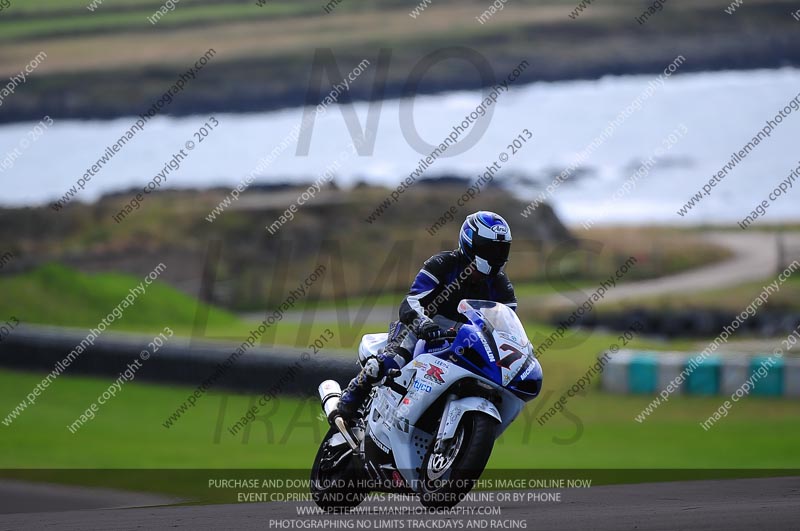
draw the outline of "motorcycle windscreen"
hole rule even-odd
[[[536,362],[533,353],[533,347],[527,336],[523,326],[516,313],[504,304],[491,301],[472,300],[466,299],[460,302],[458,310],[476,324],[479,319],[489,325],[494,341],[497,346],[496,359],[497,366],[501,368],[502,376],[502,385],[508,385],[520,372],[523,368],[527,368]]]

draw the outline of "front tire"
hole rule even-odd
[[[361,475],[351,449],[346,443],[335,447],[330,446],[330,439],[334,434],[339,433],[337,429],[332,427],[323,439],[313,464],[310,479],[310,491],[312,498],[317,505],[326,512],[347,511],[359,505],[366,497],[368,492],[358,486]]]
[[[452,441],[442,453],[434,453],[432,445],[423,463],[420,475],[422,479],[420,501],[426,508],[450,508],[460,503],[473,486],[483,472],[491,454],[495,438],[496,420],[484,414],[475,412],[466,412],[462,418]]]

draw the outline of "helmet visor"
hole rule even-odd
[[[491,240],[484,238],[475,238],[474,247],[475,251],[475,255],[484,259],[491,265],[495,267],[501,266],[507,262],[510,250],[511,241],[501,241]]]

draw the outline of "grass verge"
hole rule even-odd
[[[229,394],[209,394],[172,429],[161,425],[173,407],[184,399],[188,389],[134,382],[126,384],[118,396],[101,407],[96,417],[72,435],[66,427],[111,383],[107,379],[66,376],[54,382],[40,399],[9,426],[0,426],[0,466],[6,476],[15,477],[15,469],[177,469],[185,471],[213,469],[307,470],[326,427],[316,399],[281,397],[247,429],[232,437],[226,430],[254,401],[254,397]],[[753,469],[799,469],[800,457],[795,450],[800,442],[797,401],[751,397],[737,404],[712,430],[704,431],[699,424],[720,406],[721,397],[674,397],[641,424],[633,419],[650,401],[650,396],[616,396],[599,392],[595,382],[585,395],[568,399],[564,412],[541,424],[537,420],[588,367],[600,345],[609,343],[610,337],[590,337],[579,347],[552,352],[542,358],[546,382],[541,396],[530,404],[497,443],[489,465],[492,469],[708,469],[711,478],[721,469],[728,469],[731,475],[753,475]],[[189,472],[174,482],[147,486],[143,476],[117,476],[111,486],[158,491],[192,497],[207,489]],[[41,375],[3,370],[0,374],[0,407],[10,410],[38,381]],[[63,481],[91,484],[109,484],[103,473],[61,473]],[[54,480],[59,474],[42,470],[42,477]]]

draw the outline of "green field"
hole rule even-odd
[[[13,315],[22,322],[84,328],[96,327],[98,322],[116,307],[126,295],[144,279],[116,273],[84,274],[63,266],[51,264],[24,274],[0,278],[0,290],[4,295],[0,300],[0,316],[6,319]],[[147,292],[136,301],[113,326],[113,330],[157,334],[166,326],[171,326],[178,334],[190,335],[197,312],[208,310],[208,326],[209,334],[227,335],[231,337],[247,333],[247,326],[234,315],[223,310],[206,306],[189,296],[161,282],[156,282],[147,288]]]
[[[596,377],[586,395],[570,398],[563,413],[540,425],[537,420],[594,362],[597,356],[619,341],[616,334],[574,332],[540,355],[545,377],[543,390],[498,442],[489,466],[494,469],[708,469],[709,476],[718,477],[720,469],[730,469],[733,475],[753,475],[753,469],[799,469],[800,407],[797,401],[751,397],[737,404],[726,418],[706,432],[699,425],[719,407],[722,397],[674,397],[641,424],[633,419],[650,402],[651,397],[609,395],[599,391]],[[126,384],[117,397],[101,407],[96,417],[72,435],[67,428],[111,383],[111,378],[89,378],[66,375],[55,381],[36,402],[8,425],[0,425],[0,465],[6,475],[28,477],[7,469],[279,469],[307,469],[326,427],[316,399],[283,398],[248,430],[231,437],[226,431],[251,404],[251,396],[211,392],[169,429],[162,424],[192,389],[135,382]],[[112,309],[140,279],[118,274],[87,275],[53,264],[23,275],[0,279],[0,312],[24,321],[90,328]],[[190,335],[196,320],[197,300],[158,282],[111,329],[154,334],[169,325],[178,333]],[[362,333],[382,329],[383,323],[342,325],[330,322],[306,326],[284,321],[271,329],[270,342],[304,347],[307,338],[329,326],[336,335],[327,354],[354,356],[352,348]],[[184,495],[197,495],[197,481],[188,476],[164,485],[147,486],[144,478],[121,474],[112,480],[82,473],[55,477],[45,470],[38,479],[157,490]],[[0,420],[18,405],[43,375],[3,370],[0,374]],[[227,311],[199,305],[209,313],[205,338],[242,340],[252,326]],[[628,347],[651,350],[692,350],[689,341],[660,341],[634,339]],[[529,321],[525,326],[534,344],[539,346],[554,328]],[[545,289],[530,285],[529,291]]]
[[[87,329],[97,326],[142,279],[128,275],[113,273],[85,274],[63,266],[51,264],[27,273],[0,278],[0,318],[7,321],[13,317],[24,323],[40,324]],[[226,310],[201,303],[194,298],[158,280],[110,327],[112,331],[158,335],[167,325],[180,336],[237,343],[243,341],[254,327],[254,323]],[[383,331],[388,323],[371,321],[359,322],[356,316],[363,307],[397,305],[403,294],[398,293],[371,297],[352,297],[339,306],[343,311],[334,315],[329,310],[335,306],[334,301],[322,299],[316,307],[325,314],[309,323],[300,323],[297,314],[268,329],[262,340],[264,346],[279,345],[306,348],[310,340],[329,328],[334,331],[329,353],[349,354],[357,346],[362,334]],[[730,289],[631,301],[605,306],[603,311],[632,306],[642,307],[735,309],[745,307],[761,289],[762,283],[752,283]],[[531,319],[536,299],[525,302],[525,298],[550,295],[577,286],[588,286],[587,281],[577,281],[574,285],[540,282],[520,283],[516,289],[522,302],[520,313],[533,342],[538,348],[552,332],[554,328]],[[592,356],[608,349],[616,336],[578,333],[573,335],[579,342],[565,338],[558,343],[569,346],[561,351],[556,345],[546,356],[560,358],[562,362],[588,364]],[[768,307],[785,311],[797,310],[800,280],[792,278],[769,300]],[[637,343],[644,348],[663,350],[692,348],[695,342],[678,341]],[[313,312],[314,307],[302,301],[292,310],[298,312]],[[263,314],[272,313],[276,307],[269,307]]]
[[[148,19],[164,6],[164,2],[157,0],[108,0],[101,2],[91,12],[87,7],[93,0],[67,0],[58,2],[52,1],[30,3],[14,2],[4,18],[0,20],[1,40],[40,38],[61,35],[74,35],[90,33],[109,33],[122,30],[146,32],[153,29]],[[256,6],[254,1],[237,1],[225,3],[205,0],[184,0],[175,4],[175,9],[156,18],[158,26],[173,28],[193,24],[216,24],[235,21],[249,21],[261,19],[272,19],[283,16],[296,16],[321,11],[320,5],[312,2],[270,2],[261,7]]]
[[[0,40],[41,38],[69,34],[103,34],[118,31],[145,32],[153,28],[146,18],[151,16],[165,5],[165,0],[98,0],[92,11],[86,7],[92,4],[92,0],[40,0],[34,3],[13,2],[0,19]],[[159,27],[172,29],[194,25],[217,25],[239,21],[273,20],[280,17],[325,16],[324,6],[328,3],[317,0],[269,0],[259,7],[254,0],[183,0],[175,3],[175,9],[163,16],[157,23]],[[403,9],[402,4],[392,0],[376,0],[367,4],[341,2],[334,10],[338,13],[355,13],[367,11],[383,11]],[[518,0],[517,7],[529,7],[539,3],[528,0]],[[560,6],[568,5],[570,0],[551,0],[546,4]],[[479,14],[485,8],[480,2],[472,2],[471,7]],[[478,33],[480,26],[476,25],[474,32]]]
[[[50,264],[22,274],[0,277],[0,314],[1,319],[17,318],[20,322],[89,329],[96,326],[143,278],[117,273],[82,273],[59,264]],[[158,334],[168,325],[180,336],[236,341],[246,338],[254,324],[224,309],[207,305],[161,281],[156,281],[113,326],[113,331]],[[343,303],[327,298],[312,303],[302,300],[292,309],[298,312],[339,308],[344,311],[334,319],[329,312],[327,318],[306,326],[291,320],[269,330],[263,343],[305,347],[307,338],[314,337],[327,327],[334,327],[337,332],[333,347],[353,349],[362,334],[383,330],[387,323],[357,323],[356,316],[363,307],[382,306],[397,307],[405,293],[396,293],[346,298]],[[520,282],[514,287],[521,302],[521,314],[531,313],[533,303],[524,299],[549,296],[563,291],[593,287],[594,283],[588,280],[557,281]],[[738,301],[750,293],[752,286],[746,286],[725,292],[739,294]],[[775,298],[780,301],[791,300],[796,290],[785,289],[787,295]],[[265,315],[275,310],[276,305],[262,309]],[[540,333],[550,334],[546,326]],[[536,322],[528,324],[536,331]],[[253,312],[254,319],[260,312]],[[344,322],[333,322],[341,318]]]
[[[552,438],[569,439],[579,431],[575,419],[563,414],[539,427],[535,419],[588,369],[597,355],[617,341],[614,335],[576,333],[540,356],[545,376],[541,397],[532,402],[502,440],[490,464],[495,467],[592,468],[627,467],[682,468],[729,468],[800,467],[800,456],[792,450],[800,441],[800,425],[796,422],[800,408],[797,401],[751,398],[737,405],[727,418],[707,433],[698,425],[720,405],[720,398],[674,397],[641,425],[633,420],[652,397],[624,397],[598,392],[596,379],[587,395],[576,397],[567,402],[567,411],[579,418],[584,430],[573,444],[560,444]],[[213,394],[204,398],[170,430],[161,424],[185,397],[190,388],[175,388],[134,382],[126,385],[122,394],[100,410],[99,416],[73,436],[65,428],[110,384],[105,378],[61,377],[40,400],[4,431],[0,447],[0,467],[147,467],[206,468],[267,467],[294,468],[307,466],[324,428],[315,398],[306,402],[286,397],[268,419],[271,424],[254,423],[252,432],[231,436],[224,432],[250,404],[249,396]],[[39,379],[39,375],[1,371],[0,376],[0,404],[10,411]],[[681,348],[686,344],[634,340],[631,347],[651,349]],[[535,341],[553,330],[545,325],[531,325],[528,331]]]
[[[15,317],[23,323],[40,324],[89,329],[97,326],[143,278],[114,273],[85,274],[60,265],[51,264],[27,273],[0,278],[0,316],[5,320]],[[180,336],[237,342],[243,341],[254,327],[253,323],[223,309],[206,305],[158,280],[147,288],[147,292],[115,322],[110,329],[117,332],[131,332],[156,335],[169,325]],[[276,344],[289,346],[306,347],[306,339],[318,336],[325,328],[333,327],[338,332],[331,346],[342,348],[354,348],[363,333],[385,330],[387,323],[359,324],[351,316],[351,324],[341,326],[337,323],[319,322],[304,326],[296,322],[289,322],[270,328],[263,338],[264,345]],[[349,307],[354,315],[365,299]],[[298,306],[297,310],[308,309],[308,305]],[[320,304],[321,309],[331,304]]]
[[[190,390],[131,382],[112,401],[101,407],[95,419],[72,435],[66,428],[110,383],[102,378],[62,377],[31,407],[8,427],[0,425],[0,468],[159,469],[308,469],[326,426],[319,416],[318,401],[284,398],[263,422],[253,423],[253,430],[232,437],[224,431],[249,404],[249,397],[217,394],[205,397],[170,430],[161,423]],[[625,468],[686,469],[800,469],[798,409],[797,402],[752,398],[738,404],[725,419],[706,433],[697,423],[719,406],[719,398],[675,398],[641,425],[632,420],[650,398],[609,396],[594,390],[567,403],[568,416],[560,416],[541,426],[535,420],[545,409],[554,388],[547,384],[542,396],[528,407],[496,445],[489,467],[496,469],[592,469]],[[25,396],[41,376],[0,370],[0,406],[9,409]],[[152,488],[180,494],[192,492],[196,487],[178,482]],[[561,364],[544,362],[546,377],[561,370]],[[119,477],[116,486],[142,488]],[[71,481],[80,481],[82,475],[76,474]]]

